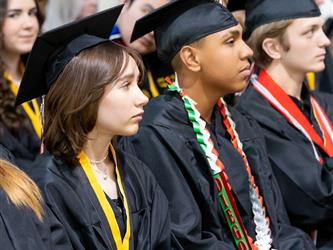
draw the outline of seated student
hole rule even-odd
[[[124,3],[124,8],[118,19],[117,24],[112,31],[111,39],[115,42],[129,47],[141,54],[145,66],[147,70],[147,72],[141,88],[146,96],[150,98],[155,97],[167,91],[167,83],[164,78],[168,77],[174,79],[174,73],[170,65],[159,60],[156,54],[156,48],[154,38],[152,32],[135,41],[130,42],[131,35],[136,21],[144,15],[169,2],[171,0],[122,0]]]
[[[0,31],[1,35],[0,48],[0,143],[4,145],[15,157],[15,164],[23,169],[29,166],[40,152],[40,138],[41,134],[40,111],[38,101],[35,99],[19,107],[15,107],[15,98],[23,75],[24,67],[23,59],[31,50],[39,31],[39,27],[42,21],[36,0],[0,0]]]
[[[307,235],[294,227],[290,226],[281,197],[266,155],[264,140],[256,124],[226,105],[221,97],[227,94],[242,90],[246,86],[250,71],[248,59],[252,56],[252,52],[242,39],[242,28],[229,12],[221,5],[213,1],[203,0],[180,0],[168,4],[137,21],[132,38],[135,39],[154,29],[157,48],[157,52],[161,59],[172,64],[179,80],[170,86],[171,91],[150,101],[145,110],[145,114],[138,134],[130,138],[121,140],[121,145],[128,150],[133,150],[136,154],[153,172],[169,200],[171,215],[171,227],[174,237],[174,247],[180,249],[313,249],[313,245]]]
[[[41,203],[41,195],[35,183],[25,174],[11,163],[10,163],[14,158],[8,150],[4,146],[0,144],[0,243],[1,249],[8,250],[36,250],[51,249],[47,242],[43,239],[42,235],[46,233],[47,229],[43,223],[44,219],[44,214]]]
[[[281,190],[291,222],[309,233],[317,232],[317,247],[324,249],[333,249],[333,129],[332,125],[333,117],[333,96],[316,92],[310,93],[303,82],[307,71],[318,72],[324,69],[325,48],[330,44],[322,29],[323,23],[319,9],[312,0],[300,0],[288,1],[262,0],[260,1],[250,1],[247,7],[246,36],[250,45],[254,51],[254,59],[257,65],[262,68],[258,76],[254,75],[250,86],[240,99],[237,109],[252,116],[262,128],[266,141],[269,159]]]
[[[44,128],[43,143],[52,157],[46,155],[32,166],[30,173],[41,189],[52,220],[56,217],[66,230],[61,231],[51,224],[52,242],[60,242],[68,237],[74,249],[169,249],[170,236],[167,199],[147,168],[136,158],[118,149],[109,142],[117,135],[127,136],[135,134],[138,130],[139,124],[143,114],[143,106],[147,103],[148,99],[137,86],[143,74],[142,62],[133,50],[115,44],[108,39],[111,28],[104,23],[115,22],[121,10],[121,5],[96,15],[43,34],[37,39],[31,54],[16,102],[21,103],[40,95],[47,94],[45,98]]]

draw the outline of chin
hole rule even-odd
[[[315,65],[308,70],[307,72],[313,72],[317,73],[323,71],[325,68],[325,63],[317,63],[319,64]]]
[[[31,45],[26,45],[28,46],[23,46],[18,48],[17,50],[19,54],[26,54],[30,52],[31,52],[33,46]]]
[[[139,126],[137,126],[135,127],[126,129],[126,131],[124,131],[120,134],[123,136],[130,136],[134,135],[138,132],[139,128]]]
[[[150,53],[154,51],[155,50],[144,47],[142,47],[139,49],[136,50],[142,55],[145,55]]]
[[[244,80],[240,82],[234,84],[235,88],[234,88],[232,93],[242,92],[247,86],[248,84],[248,80]]]

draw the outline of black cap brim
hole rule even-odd
[[[247,0],[229,0],[227,5],[227,9],[232,12],[234,11],[245,10],[245,5]]]
[[[83,19],[73,22],[39,35],[35,43],[28,59],[26,67],[16,100],[16,105],[18,105],[35,98],[46,94],[48,91],[50,83],[47,82],[47,76],[48,68],[52,63],[50,59],[63,50],[70,42],[84,34],[93,36],[104,39],[108,39],[113,27],[116,22],[123,7],[123,5],[119,5]]]

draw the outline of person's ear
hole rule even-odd
[[[200,58],[198,54],[198,50],[195,46],[187,45],[185,46],[183,46],[179,53],[179,55],[180,59],[186,68],[188,68],[190,71],[197,72],[201,70]]]
[[[272,58],[274,60],[280,59],[281,57],[282,47],[279,41],[275,38],[266,38],[262,43],[262,48],[268,56]]]

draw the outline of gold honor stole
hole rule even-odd
[[[127,199],[124,190],[118,167],[117,163],[116,154],[111,144],[110,147],[115,164],[116,173],[117,177],[117,181],[119,188],[124,200],[124,205],[126,213],[126,232],[123,240],[122,239],[117,221],[114,213],[110,205],[102,188],[98,182],[93,172],[91,165],[87,156],[83,151],[78,155],[79,161],[90,184],[100,204],[109,224],[114,241],[116,245],[117,250],[129,250],[129,244],[131,232],[130,225],[130,214]]]
[[[32,100],[33,110],[31,107],[27,102],[22,104],[22,106],[24,110],[31,122],[34,129],[34,130],[39,138],[41,138],[42,130],[42,128],[40,116],[40,111],[39,106],[36,99],[34,99]],[[13,80],[7,72],[4,73],[4,78],[8,80],[10,83],[10,88],[15,97],[16,96],[17,96],[18,91],[18,87],[14,82]]]

